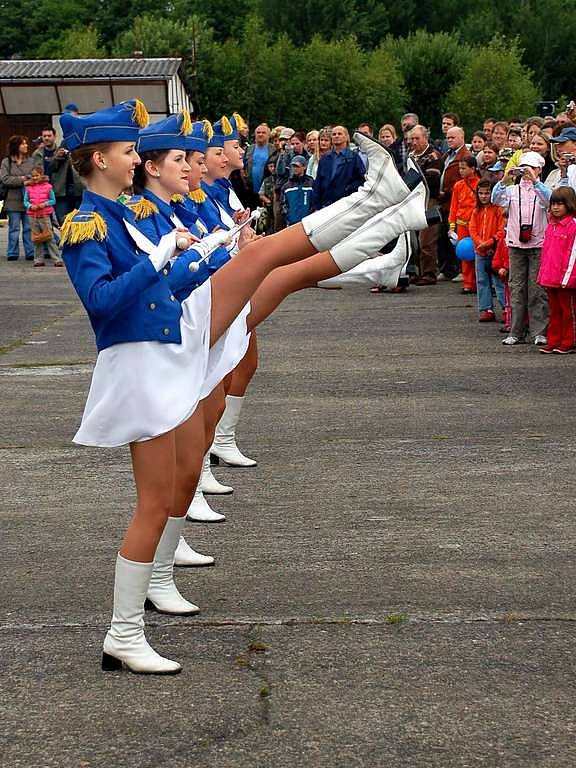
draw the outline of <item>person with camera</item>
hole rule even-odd
[[[551,191],[539,179],[545,161],[541,154],[530,151],[522,154],[518,167],[510,169],[494,187],[492,194],[492,203],[502,207],[509,213],[505,239],[510,253],[509,283],[510,293],[511,319],[510,334],[502,342],[506,347],[524,343],[528,330],[536,346],[543,346],[547,343],[546,334],[548,319],[548,307],[546,293],[537,281],[544,235],[548,223],[547,212]],[[528,329],[525,323],[528,317]],[[510,184],[511,179],[516,183]]]
[[[83,189],[82,181],[71,164],[69,153],[63,146],[57,146],[55,132],[52,127],[45,127],[42,131],[42,145],[32,154],[36,164],[42,166],[45,173],[53,187],[56,201],[54,207],[57,220],[61,224],[68,213],[77,208],[81,200]]]
[[[546,179],[546,184],[552,189],[562,186],[569,186],[576,190],[576,127],[570,127],[564,129],[558,136],[550,140],[554,148],[557,170],[551,172]]]

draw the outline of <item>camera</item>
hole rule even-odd
[[[576,154],[574,153],[567,152],[563,152],[559,154],[561,155],[560,156],[563,160],[569,164],[573,164],[576,163]]]
[[[526,171],[526,166],[517,166],[519,167],[512,168],[510,171],[510,175],[514,176],[519,178],[523,176],[525,171]]]

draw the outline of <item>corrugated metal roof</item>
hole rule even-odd
[[[180,58],[135,58],[133,59],[82,59],[60,60],[0,60],[0,81],[11,80],[51,80],[101,78],[126,79],[170,79],[178,70],[181,62]]]

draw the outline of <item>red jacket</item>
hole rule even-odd
[[[496,205],[488,204],[479,209],[475,208],[471,216],[469,226],[469,233],[474,242],[475,250],[480,256],[485,255],[485,251],[479,247],[481,244],[491,241],[489,248],[495,248],[498,242],[502,238],[503,232],[503,211],[501,207]]]
[[[559,221],[549,223],[546,229],[542,248],[540,268],[537,281],[543,287],[576,289],[576,219],[568,215]]]
[[[466,179],[462,179],[455,184],[453,188],[449,214],[449,220],[450,228],[455,230],[459,238],[461,239],[469,236],[468,226],[473,212],[476,206],[476,188],[479,182],[479,178],[474,175]]]
[[[509,273],[509,250],[504,237],[501,237],[496,248],[495,254],[492,259],[492,270],[497,273],[499,269],[504,269]]]

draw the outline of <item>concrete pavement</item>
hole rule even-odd
[[[473,301],[452,284],[409,290],[405,295],[372,295],[365,290],[309,291],[291,297],[259,331],[260,369],[251,388],[239,434],[240,446],[260,463],[256,469],[214,471],[236,491],[213,505],[228,516],[225,525],[187,525],[186,537],[196,549],[216,556],[216,568],[179,570],[177,583],[185,596],[202,606],[199,617],[179,619],[149,614],[148,635],[153,646],[183,663],[184,673],[170,680],[99,671],[101,643],[109,620],[114,556],[134,499],[127,450],[80,449],[70,443],[82,412],[95,354],[90,327],[63,270],[3,261],[5,230],[0,232],[0,449],[4,493],[0,499],[2,601],[0,609],[1,671],[0,765],[4,767],[223,768],[426,767],[571,768],[576,764],[574,558],[575,440],[574,357],[543,356],[534,347],[502,348],[496,324],[479,325]]]

